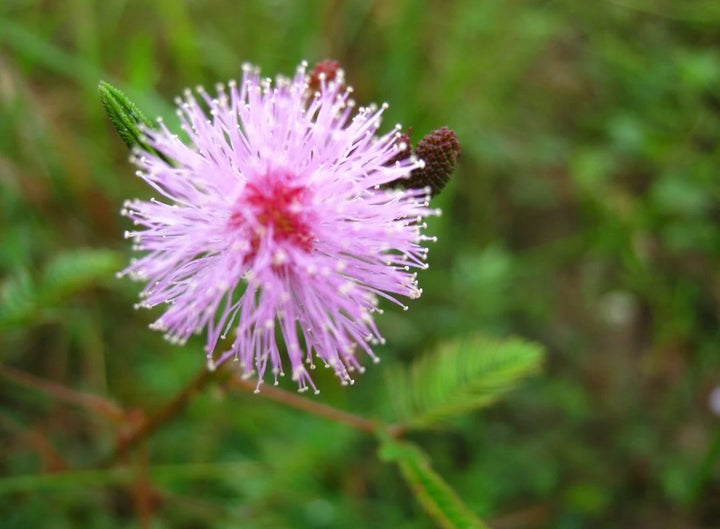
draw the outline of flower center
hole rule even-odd
[[[271,236],[273,242],[289,243],[308,252],[312,249],[313,237],[308,222],[308,213],[306,207],[309,193],[306,187],[292,183],[292,174],[270,172],[261,179],[247,183],[238,204],[239,208],[250,208],[257,223],[253,228],[255,232],[250,241],[254,253],[257,249],[261,238]],[[247,224],[246,218],[241,211],[236,211],[231,214],[229,221],[230,226],[236,228]]]

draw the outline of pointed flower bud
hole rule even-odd
[[[141,128],[144,127],[152,128],[153,124],[131,100],[121,91],[106,81],[100,81],[98,87],[101,101],[114,127],[129,148],[140,148],[144,150],[148,150]]]

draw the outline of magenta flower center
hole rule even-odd
[[[231,214],[228,224],[233,228],[239,228],[246,225],[246,217],[242,209],[249,208],[256,224],[254,232],[259,235],[252,240],[253,254],[257,249],[261,235],[270,236],[275,243],[288,243],[307,252],[312,250],[314,238],[309,225],[308,211],[306,207],[310,195],[307,187],[290,182],[294,177],[285,173],[274,173],[270,172],[259,181],[252,181],[247,183],[238,202],[238,209]]]

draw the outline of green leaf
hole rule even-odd
[[[145,136],[141,129],[141,125],[151,129],[155,126],[130,99],[121,91],[105,81],[100,81],[98,87],[101,100],[113,125],[123,140],[130,149],[137,147],[146,151],[153,152],[152,148],[146,144]]]
[[[44,303],[52,304],[105,278],[111,277],[122,265],[122,257],[117,253],[109,250],[97,249],[83,249],[61,254],[54,259],[46,266],[39,285],[39,295]]]
[[[0,328],[16,328],[48,319],[53,317],[53,311],[67,298],[79,291],[85,289],[102,280],[111,277],[122,265],[122,258],[118,253],[108,250],[83,249],[60,254],[46,265],[40,277],[33,278],[26,269],[22,269],[5,279],[0,285]]]
[[[0,285],[0,328],[5,328],[19,326],[32,317],[36,310],[37,302],[36,288],[30,275],[26,269],[22,269],[13,275],[6,278]]]
[[[516,338],[502,340],[477,335],[463,339],[457,339],[440,345],[436,351],[420,358],[408,369],[397,368],[387,372],[388,398],[396,410],[396,418],[409,428],[424,428],[440,426],[449,419],[491,404],[524,377],[539,370],[543,355],[541,346]]]
[[[381,435],[380,456],[383,460],[396,463],[415,497],[430,517],[434,520],[444,529],[484,529],[488,528],[463,502],[452,488],[431,467],[427,456],[420,448],[408,442]]]

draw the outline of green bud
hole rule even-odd
[[[154,125],[124,93],[107,82],[101,80],[98,85],[101,100],[113,125],[129,149],[138,148],[148,151],[154,151],[146,143],[145,136],[142,131],[141,125],[153,129]]]

